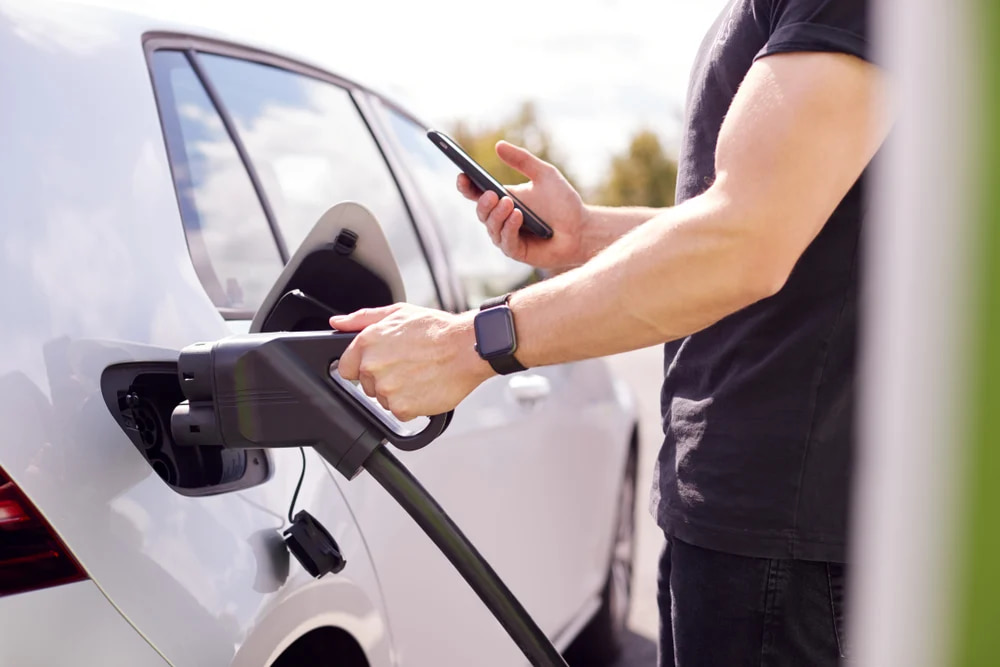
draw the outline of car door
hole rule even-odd
[[[471,529],[488,555],[492,549],[501,554],[514,536],[520,554],[498,557],[498,570],[523,597],[528,609],[549,623],[547,630],[567,628],[581,613],[585,615],[605,576],[614,506],[631,425],[614,392],[612,379],[601,360],[532,369],[512,376],[491,378],[460,405],[452,431],[446,434],[440,447],[449,446],[455,453],[452,464],[477,473],[449,481],[455,500],[477,498],[490,526]],[[538,279],[531,268],[510,260],[494,247],[474,214],[474,205],[464,200],[455,189],[456,167],[425,137],[426,129],[405,112],[376,98],[371,103],[386,137],[403,163],[422,204],[416,207],[434,220],[456,281],[470,306]]]

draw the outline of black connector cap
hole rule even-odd
[[[181,403],[173,410],[170,420],[170,427],[174,439],[179,445],[190,446],[204,446],[217,447],[223,445],[213,404],[209,402],[203,403],[191,403],[187,401]]]
[[[342,555],[338,544],[321,523],[303,509],[295,515],[292,525],[283,532],[287,548],[307,571],[315,578],[319,578],[328,573],[338,573],[344,569],[346,562]]]
[[[199,401],[212,401],[214,390],[212,374],[214,368],[213,357],[213,343],[196,343],[184,349],[178,360],[178,371],[181,382],[181,389],[185,397],[192,402]]]

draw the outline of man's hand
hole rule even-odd
[[[547,241],[528,234],[518,234],[524,220],[521,212],[514,209],[513,199],[506,197],[501,199],[493,192],[482,193],[463,173],[458,176],[458,189],[466,198],[477,202],[477,217],[484,223],[493,242],[509,257],[538,268],[563,269],[579,265],[589,258],[582,248],[583,228],[587,222],[587,211],[580,196],[556,167],[538,158],[526,149],[501,141],[496,146],[497,154],[503,161],[529,178],[530,183],[507,186],[508,191],[524,203],[554,229],[554,236]]]
[[[419,416],[432,416],[452,410],[478,385],[493,374],[491,367],[474,350],[473,312],[459,315],[405,304],[395,304],[387,307],[360,310],[352,314],[332,317],[329,323],[336,329],[347,332],[360,332],[340,359],[339,370],[344,379],[360,382],[366,394],[374,398],[397,418],[405,422]]]

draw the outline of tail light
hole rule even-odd
[[[70,552],[30,501],[0,467],[0,596],[8,595],[83,580],[87,576]]]

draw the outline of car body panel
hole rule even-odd
[[[92,581],[84,581],[0,599],[0,664],[15,666],[46,665],[100,665],[104,667],[162,667],[168,664],[120,614]],[[23,619],[36,619],[35,623],[25,623]],[[58,636],[59,642],[51,641]]]

